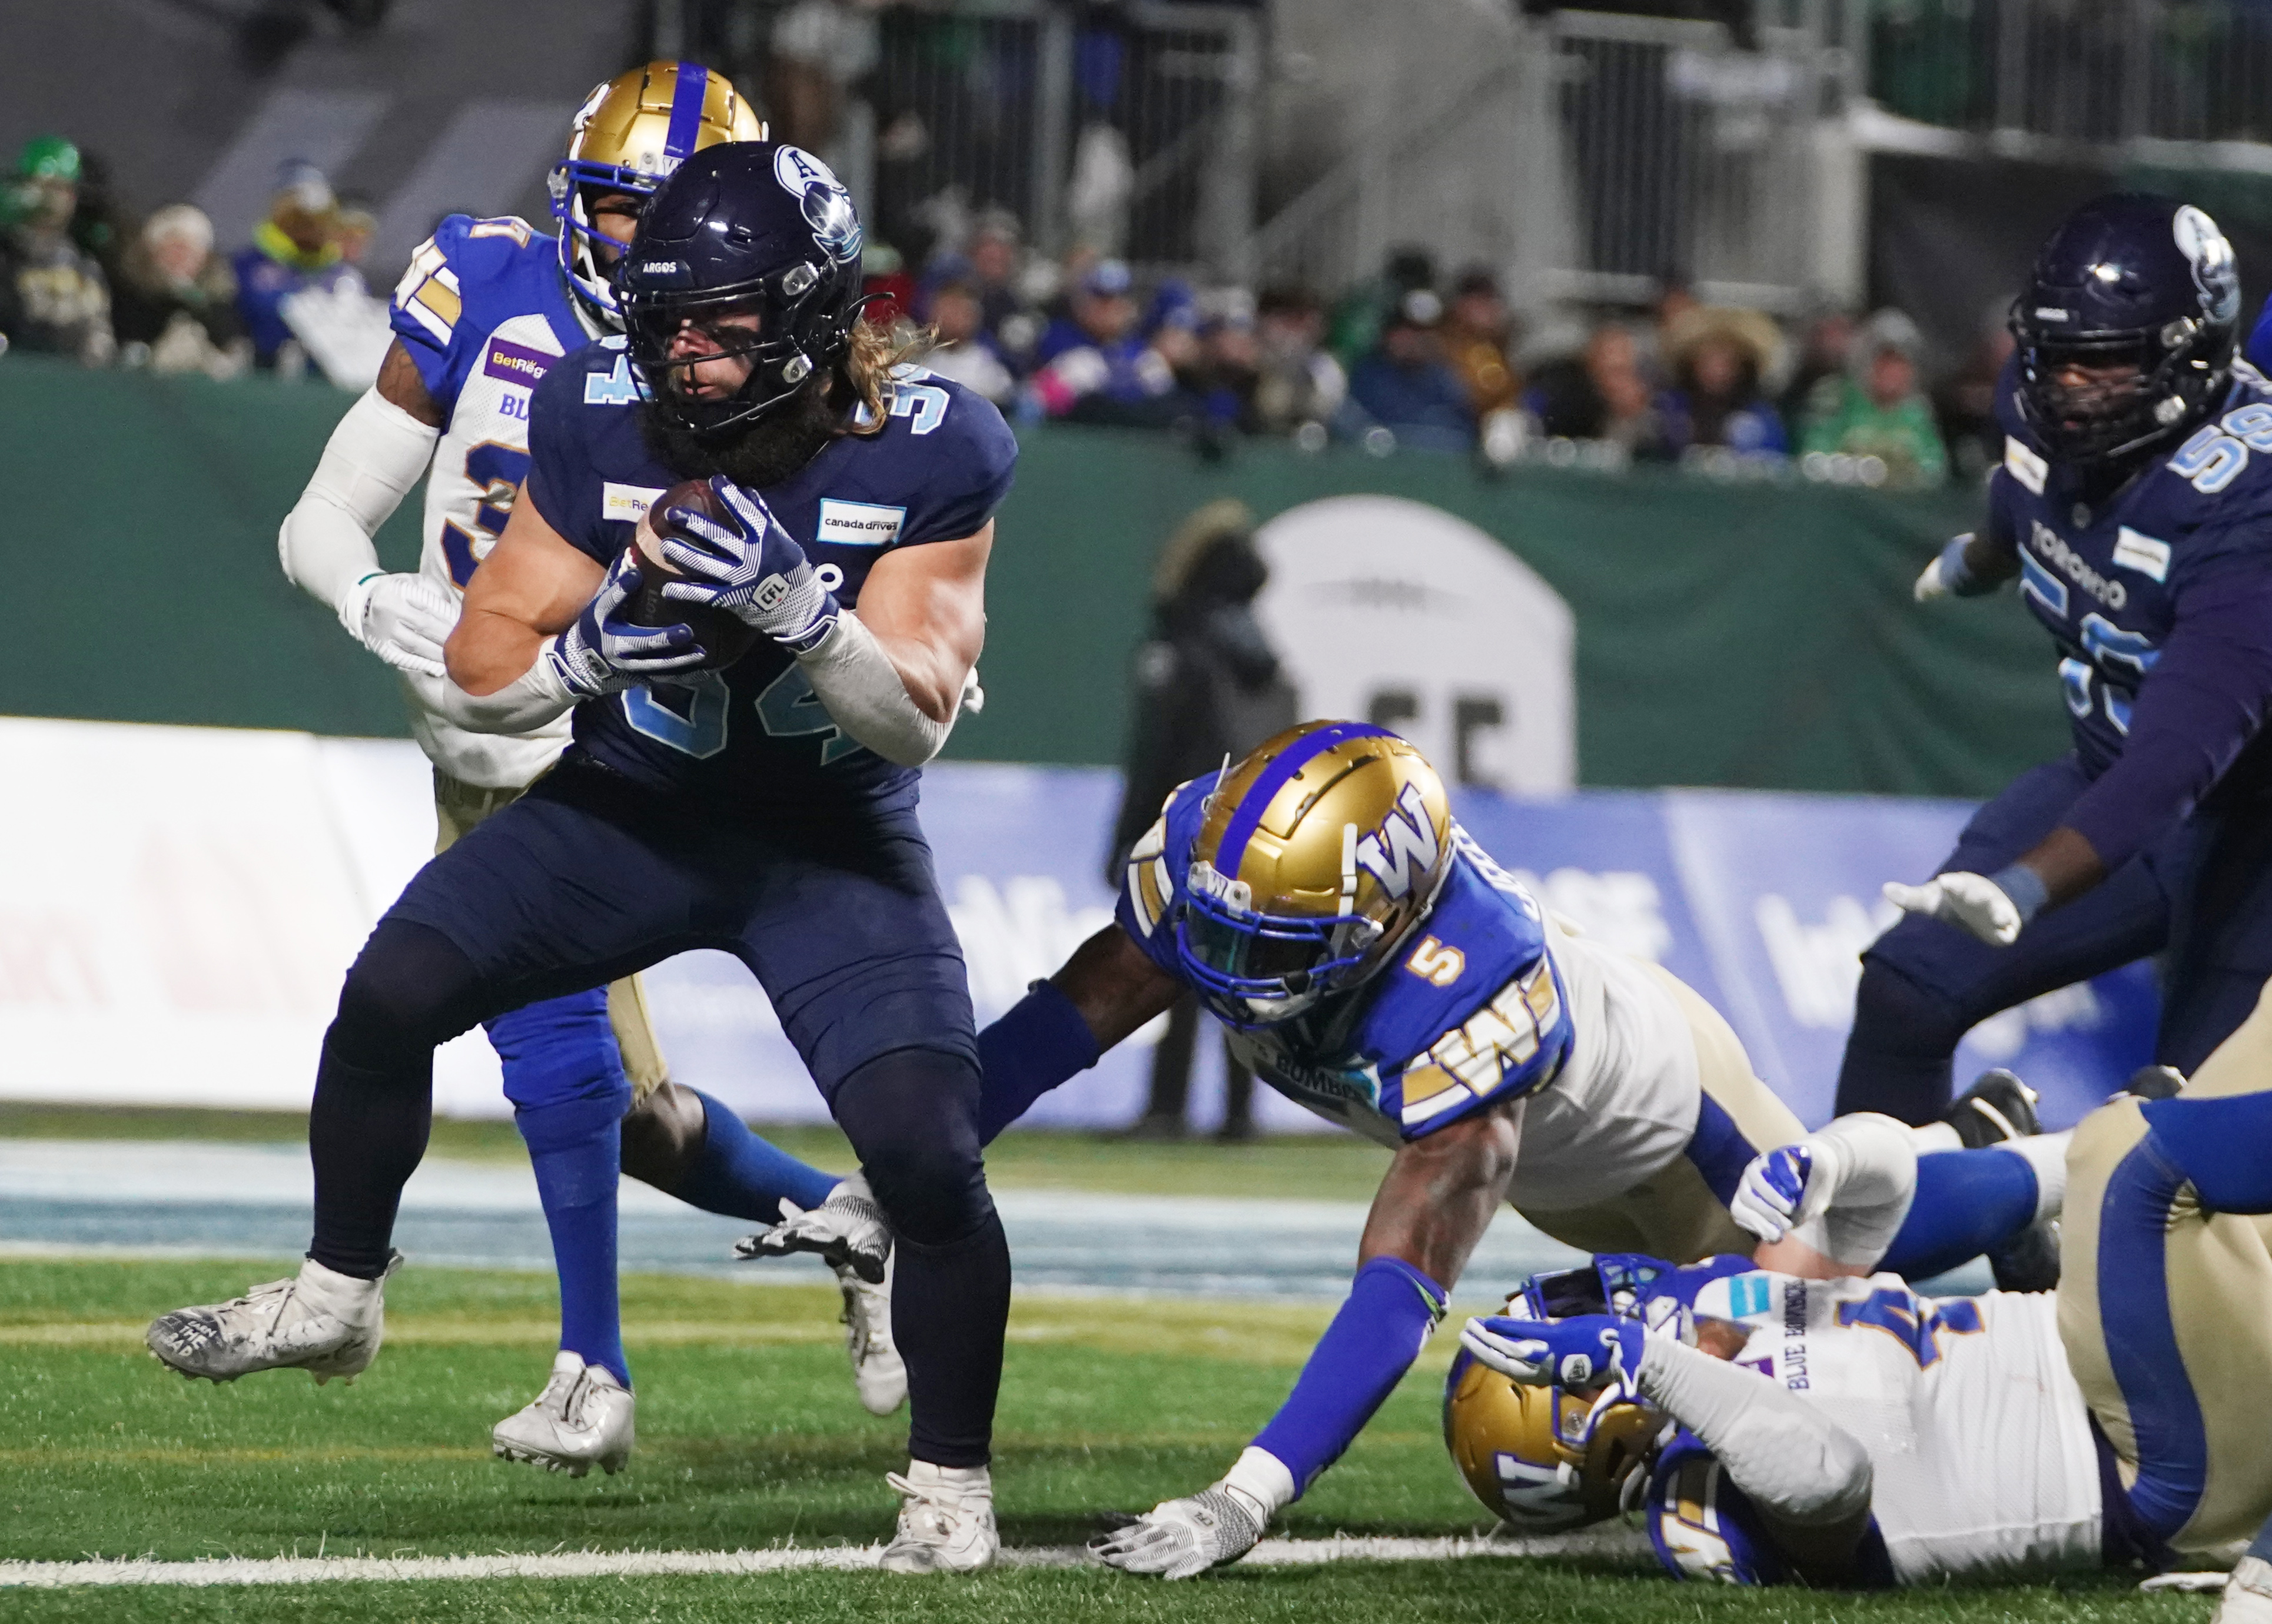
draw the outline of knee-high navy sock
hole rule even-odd
[[[621,1334],[617,1271],[617,1206],[622,1119],[632,1096],[608,1022],[605,991],[596,990],[514,1010],[487,1023],[487,1030],[504,1063],[507,1095],[515,1104],[515,1123],[528,1148],[553,1246],[561,1297],[561,1347],[612,1372],[629,1387],[631,1379]]]
[[[989,1462],[992,1418],[998,1396],[1013,1270],[1006,1239],[985,1184],[977,1127],[981,1078],[968,1057],[933,1050],[902,1050],[871,1059],[838,1086],[830,1100],[897,1234],[893,1291],[893,1334],[906,1363],[910,1395],[910,1453],[915,1459],[945,1467],[977,1467]]]
[[[822,1204],[841,1177],[810,1166],[752,1133],[738,1117],[714,1097],[691,1089],[702,1102],[706,1123],[704,1142],[669,1194],[706,1211],[769,1224],[781,1221],[780,1202],[785,1198],[808,1211]]]
[[[945,1246],[927,1246],[901,1236],[895,1243],[892,1304],[893,1337],[906,1362],[910,1397],[910,1457],[944,1467],[986,1466],[990,1460],[991,1427],[1000,1383],[1012,1273],[1009,1249],[998,1216],[990,1211],[976,1231]]]
[[[2007,1242],[2035,1219],[2039,1187],[2033,1168],[2022,1156],[1998,1148],[1930,1153],[1917,1157],[1917,1186],[1910,1209],[1878,1267],[1920,1281],[1959,1267]]]
[[[422,1156],[430,1129],[432,1049],[473,1024],[485,992],[471,961],[445,937],[431,928],[388,917],[376,927],[348,975],[334,1021],[325,1037],[309,1121],[309,1143],[315,1179],[314,1226],[308,1255],[326,1267],[357,1278],[376,1279],[386,1271],[400,1191]]]

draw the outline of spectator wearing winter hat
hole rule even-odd
[[[1470,408],[1478,420],[1517,404],[1522,383],[1508,355],[1513,322],[1495,278],[1487,270],[1474,268],[1464,273],[1455,283],[1442,330],[1446,358],[1467,386]]]
[[[208,216],[191,205],[176,205],[159,210],[147,220],[125,254],[114,305],[114,326],[130,362],[139,360],[161,372],[202,371],[219,379],[236,376],[250,363],[251,348],[235,309],[235,281],[227,262],[213,251],[214,233]]]
[[[1898,311],[1885,308],[1872,316],[1857,336],[1846,373],[1821,379],[1812,400],[1801,442],[1805,452],[1876,458],[1885,466],[1887,485],[1922,489],[1944,483],[1948,475],[1947,450],[1928,400],[1918,385],[1917,359],[1922,341],[1913,321]]]
[[[1252,402],[1252,427],[1264,434],[1296,433],[1312,424],[1329,430],[1346,424],[1349,378],[1337,359],[1321,346],[1325,330],[1324,307],[1316,295],[1304,287],[1284,285],[1264,289],[1257,303],[1255,343],[1258,374]]]
[[[256,228],[253,243],[233,256],[240,316],[253,343],[256,365],[271,369],[293,335],[281,311],[284,301],[306,289],[333,290],[343,283],[363,289],[362,274],[344,261],[338,236],[338,205],[327,179],[311,165],[295,161],[286,165],[268,216]]]
[[[0,340],[24,351],[67,355],[91,366],[108,363],[115,351],[108,281],[95,257],[73,239],[70,228],[79,203],[81,156],[76,146],[61,137],[44,136],[28,141],[0,199]]]
[[[1669,446],[1677,455],[1695,448],[1721,448],[1744,457],[1775,457],[1789,450],[1784,426],[1773,404],[1761,393],[1760,380],[1772,366],[1781,341],[1773,323],[1759,312],[1699,305],[1680,312],[1666,325],[1663,337],[1673,382],[1656,402]]]
[[[1049,416],[1108,423],[1151,421],[1158,415],[1152,406],[1174,391],[1172,361],[1161,353],[1157,330],[1150,341],[1138,331],[1140,316],[1128,269],[1121,261],[1104,259],[1091,265],[1072,288],[1067,315],[1053,324],[1036,351],[1041,363],[1028,386],[1031,400]]]
[[[1389,429],[1403,444],[1429,449],[1465,450],[1474,443],[1475,420],[1465,383],[1444,359],[1440,332],[1443,314],[1441,300],[1423,288],[1406,294],[1384,322],[1377,347],[1359,362],[1350,375],[1350,398],[1375,424]]]

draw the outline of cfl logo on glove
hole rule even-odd
[[[758,609],[767,611],[779,608],[788,598],[791,590],[790,585],[784,576],[775,573],[759,584],[752,601]]]

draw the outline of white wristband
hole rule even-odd
[[[953,720],[935,722],[915,704],[901,675],[873,634],[848,610],[839,615],[832,630],[810,651],[798,656],[798,662],[832,720],[846,733],[878,755],[902,767],[920,767],[936,756],[952,730]]]
[[[1267,1525],[1273,1515],[1297,1498],[1297,1487],[1290,1470],[1274,1456],[1251,1444],[1217,1486],[1247,1501],[1260,1523]]]
[[[446,719],[469,732],[519,736],[546,724],[573,707],[580,700],[560,677],[551,654],[556,639],[547,638],[541,643],[535,661],[522,676],[490,695],[473,696],[449,680],[439,684],[438,707]]]

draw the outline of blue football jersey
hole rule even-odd
[[[690,792],[742,806],[814,808],[912,798],[917,773],[877,757],[837,727],[788,651],[763,638],[732,667],[679,683],[644,685],[576,707],[575,742],[602,763],[654,788]],[[870,568],[888,550],[969,536],[986,524],[1012,484],[1018,445],[996,408],[962,386],[910,366],[895,374],[888,416],[880,431],[838,437],[795,475],[759,493],[842,605],[853,608]],[[532,409],[527,498],[561,535],[596,561],[609,564],[626,547],[648,505],[680,479],[650,449],[639,427],[639,394],[621,337],[609,337],[571,355],[537,386]]]
[[[2010,368],[1999,389],[1999,416],[2007,434],[2005,460],[1991,481],[1991,534],[2017,550],[2020,593],[2059,647],[2059,674],[2079,759],[2089,774],[2100,774],[2122,753],[2134,702],[2194,584],[2229,569],[2272,572],[2272,385],[2244,364],[2217,414],[2171,453],[2094,503],[2078,469],[2055,463],[2018,416]]]
[[[1292,1020],[1233,1035],[1234,1045],[1260,1077],[1308,1108],[1386,1145],[1421,1137],[1485,1107],[1545,1088],[1558,1073],[1573,1041],[1568,1001],[1546,939],[1543,910],[1524,889],[1455,825],[1451,871],[1418,938],[1363,986]],[[1192,848],[1218,775],[1207,775],[1175,790],[1152,829],[1132,849],[1117,908],[1118,923],[1162,970],[1185,980],[1177,950]]]

